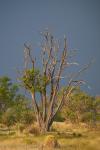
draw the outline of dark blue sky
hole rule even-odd
[[[85,88],[85,90],[94,95],[100,95],[100,0],[7,0],[0,0],[0,76],[7,75],[14,79],[16,78],[16,68],[21,68],[23,65],[23,53],[24,45],[23,47],[24,42],[28,41],[28,42],[32,43],[33,47],[36,46],[36,43],[39,43],[39,32],[43,30],[48,27],[50,31],[54,33],[58,39],[62,39],[65,34],[68,40],[69,49],[77,49],[78,51],[77,55],[78,61],[81,65],[88,63],[93,57],[95,60],[95,62],[89,70],[84,74],[83,78],[88,82],[92,89]],[[38,50],[37,48],[35,54],[38,55]]]

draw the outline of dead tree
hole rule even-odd
[[[47,31],[46,31],[42,34],[43,40],[41,46],[41,58],[42,68],[38,69],[36,66],[36,61],[31,54],[31,47],[25,44],[24,43],[25,49],[25,68],[21,80],[25,88],[30,92],[32,99],[34,109],[36,118],[41,132],[43,133],[49,131],[51,126],[58,111],[60,111],[64,105],[68,103],[70,96],[75,86],[78,86],[85,82],[82,80],[75,80],[80,73],[88,68],[88,65],[83,68],[76,73],[67,78],[67,75],[63,76],[63,74],[67,68],[68,68],[72,65],[77,65],[77,63],[75,62],[69,62],[70,55],[68,49],[67,42],[66,38],[64,38],[63,47],[62,51],[60,48],[59,42],[55,40],[55,39],[52,34]],[[68,88],[63,88],[62,93],[62,95],[59,100],[59,93],[62,89],[61,82],[62,78],[65,82],[64,86]],[[36,94],[36,93],[40,93],[40,100],[37,99]],[[29,62],[30,61],[32,65],[30,69],[27,66]]]

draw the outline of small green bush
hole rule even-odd
[[[8,127],[9,127],[15,124],[16,121],[15,118],[14,114],[11,109],[8,109],[2,116],[2,123],[6,125]]]
[[[28,125],[33,123],[35,119],[34,114],[33,116],[33,112],[29,111],[24,111],[22,114],[21,121],[22,123]]]

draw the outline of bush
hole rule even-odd
[[[8,109],[2,116],[2,123],[6,125],[8,127],[9,127],[15,124],[16,121],[15,118],[13,111],[10,109]]]
[[[55,117],[54,121],[59,122],[63,122],[65,120],[61,112],[58,112]]]
[[[93,120],[93,112],[85,112],[82,117],[82,122],[89,123],[91,123]]]
[[[39,135],[40,133],[39,128],[35,126],[34,126],[29,129],[29,133],[36,135]]]
[[[24,111],[22,114],[21,122],[25,124],[30,124],[34,122],[35,118],[34,117],[33,112],[29,111]]]
[[[27,134],[31,134],[36,135],[36,136],[40,134],[40,131],[38,127],[34,125],[28,127],[26,127],[28,128],[24,130],[24,133]]]
[[[77,117],[75,113],[76,112],[70,111],[66,113],[66,115],[67,119],[68,119],[73,123],[75,123],[77,121]]]
[[[23,133],[24,129],[25,129],[25,125],[23,124],[19,124],[19,126],[18,127],[20,132]]]

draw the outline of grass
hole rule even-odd
[[[76,125],[61,123],[54,123],[53,126],[53,128],[55,132],[47,133],[51,135],[52,134],[56,136],[60,145],[60,146],[59,150],[99,150],[100,136],[100,130],[95,130],[89,129],[85,127]],[[43,148],[43,144],[45,139],[47,135],[33,136],[35,135],[19,135],[19,136],[15,134],[10,134],[13,133],[15,133],[15,131],[11,131],[11,133],[6,135],[7,129],[4,134],[4,128],[2,134],[2,129],[0,129],[0,150],[46,150]],[[45,149],[47,150],[47,148]]]
[[[62,147],[66,148],[64,149],[73,150],[75,149],[80,150],[99,150],[99,145],[100,139],[98,133],[94,132],[91,133],[87,132],[87,134],[82,137],[78,138],[74,138],[70,139],[66,138],[68,139],[62,138],[64,139],[60,139],[60,143],[62,144]]]

